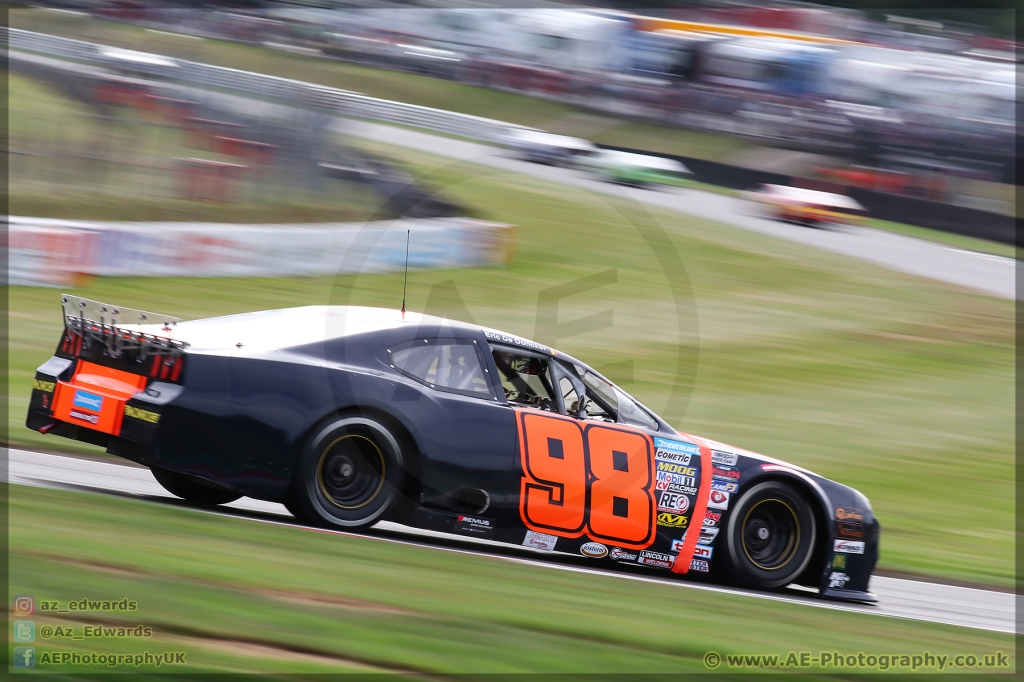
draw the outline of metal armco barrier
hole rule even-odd
[[[159,78],[179,81],[214,89],[238,92],[253,97],[320,109],[341,115],[399,124],[458,135],[482,141],[495,142],[505,138],[510,131],[529,128],[506,122],[437,109],[370,97],[357,93],[294,80],[173,58],[162,57],[152,62],[132,62],[132,69]],[[6,27],[0,35],[6,35],[8,48],[104,66],[123,64],[116,56],[130,51],[97,44]]]

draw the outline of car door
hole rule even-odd
[[[558,537],[557,548],[590,556],[604,556],[664,568],[672,568],[694,514],[704,515],[702,505],[697,503],[700,474],[700,447],[675,433],[662,432],[658,421],[624,392],[589,369],[567,361],[553,360],[552,370],[564,410],[561,415],[523,409],[518,412],[521,476],[520,515],[528,530]]]

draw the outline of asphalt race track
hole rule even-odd
[[[853,604],[823,600],[804,589],[791,589],[786,593],[771,594],[684,581],[656,571],[631,570],[603,564],[597,569],[593,560],[566,554],[548,553],[477,539],[428,531],[382,522],[366,533],[337,532],[341,535],[355,535],[431,548],[493,557],[497,560],[510,560],[555,569],[599,574],[622,579],[660,582],[686,589],[700,589],[803,604],[812,607],[854,611],[881,616],[927,621],[1013,634],[1015,625],[1014,594],[874,576],[870,587],[881,599],[877,605]],[[22,485],[68,489],[132,497],[154,503],[188,507],[199,513],[224,514],[253,521],[292,527],[297,532],[309,532],[309,528],[298,524],[281,505],[244,498],[228,505],[214,509],[191,506],[167,493],[145,468],[100,461],[9,449],[9,483]]]
[[[665,187],[654,189],[629,188],[598,180],[588,172],[527,162],[514,158],[507,151],[494,147],[381,124],[345,121],[339,131],[360,137],[413,149],[461,161],[470,162],[502,170],[530,175],[581,188],[595,193],[628,197],[640,203],[708,219],[863,260],[894,270],[954,284],[1004,298],[1015,298],[1015,259],[948,247],[937,243],[865,227],[841,226],[818,229],[771,220],[754,215],[752,202],[733,197],[699,190]]]

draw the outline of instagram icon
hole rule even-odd
[[[17,617],[28,616],[34,614],[34,598],[31,596],[23,595],[21,596],[15,596],[13,600],[13,615]]]

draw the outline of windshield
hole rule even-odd
[[[658,429],[658,423],[627,394],[610,382],[588,369],[574,365],[574,367],[586,386],[590,398],[594,401],[587,406],[588,417],[620,422],[654,430]]]

